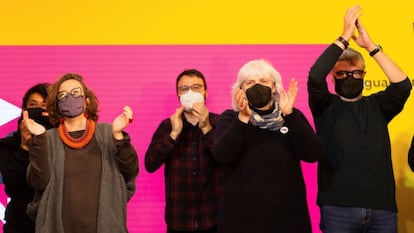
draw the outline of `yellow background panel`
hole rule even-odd
[[[82,1],[78,0],[66,1],[2,1],[0,8],[0,45],[106,45],[203,44],[330,44],[342,31],[343,15],[349,6],[359,4],[363,9],[363,15],[360,20],[365,26],[374,41],[382,45],[386,53],[392,57],[413,80],[414,76],[414,33],[413,29],[414,17],[414,2],[410,0],[398,0],[388,1],[366,0],[362,1],[318,0],[313,1],[297,0],[284,1],[266,0],[247,1],[221,0],[197,1],[193,0],[159,1]],[[390,131],[397,188],[397,197],[400,211],[399,218],[399,231],[405,233],[414,232],[414,174],[408,170],[406,154],[414,131],[414,100],[411,96],[403,112],[390,123]],[[380,80],[387,80],[380,69],[365,51],[361,51],[366,57],[368,77]],[[377,87],[365,92],[369,94],[384,88]],[[355,44],[351,41],[351,46],[355,48]]]
[[[26,1],[2,1],[0,9],[0,19],[2,23],[2,35],[0,39],[0,43],[4,45],[17,44],[111,44],[229,44],[240,43],[244,44],[267,43],[328,43],[340,33],[345,9],[354,4],[360,4],[363,8],[364,15],[362,21],[375,36],[384,40],[388,38],[393,42],[411,42],[411,49],[413,43],[412,24],[414,18],[412,11],[414,2],[407,0],[395,0],[386,4],[381,4],[377,1],[324,1],[320,0],[312,1],[299,0],[291,1],[258,0],[254,1],[217,0],[203,1],[188,0],[166,1],[87,1],[73,0],[69,2],[51,1]]]

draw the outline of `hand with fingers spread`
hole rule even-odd
[[[133,113],[132,109],[128,106],[123,107],[123,111],[120,115],[115,118],[112,124],[112,129],[113,135],[115,139],[119,140],[123,138],[122,130],[129,125],[130,121],[131,123],[133,118]]]
[[[291,79],[288,90],[286,92],[282,87],[279,91],[280,96],[279,105],[280,109],[283,114],[283,115],[287,115],[291,113],[292,113],[295,101],[297,96],[298,90],[298,83],[295,79]]]

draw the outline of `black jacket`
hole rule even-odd
[[[246,124],[237,119],[237,112],[230,110],[225,111],[220,117],[216,127],[213,154],[219,164],[223,166],[224,176],[223,186],[222,205],[219,222],[219,232],[228,233],[250,233],[254,232],[267,233],[279,232],[288,233],[308,233],[312,232],[306,197],[306,190],[300,161],[315,162],[322,156],[322,146],[307,120],[299,110],[295,109],[292,113],[284,117],[285,123],[281,130],[273,131],[262,129],[250,123]]]
[[[3,227],[3,233],[34,233],[34,223],[29,218],[26,213],[27,204],[33,200],[34,190],[30,187],[26,181],[26,173],[29,162],[28,156],[28,152],[20,148],[20,134],[16,131],[12,136],[0,139],[0,170],[5,187],[5,191],[10,200],[6,208],[5,217],[6,222]]]

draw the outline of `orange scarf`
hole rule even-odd
[[[95,128],[95,124],[96,124],[93,120],[89,119],[88,119],[86,123],[86,128],[81,137],[77,138],[73,138],[67,131],[66,127],[65,127],[63,122],[59,125],[58,130],[58,132],[59,136],[64,143],[65,144],[70,147],[76,149],[80,149],[86,146],[92,139],[94,134]]]

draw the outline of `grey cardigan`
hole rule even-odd
[[[102,153],[102,171],[100,188],[99,203],[97,221],[97,231],[100,233],[124,233],[128,232],[126,225],[126,210],[127,202],[135,192],[135,182],[136,176],[130,178],[126,181],[118,168],[118,164],[115,157],[117,150],[116,146],[112,137],[112,128],[110,124],[102,123],[96,125],[94,136],[96,139]],[[36,215],[36,233],[64,233],[62,218],[62,202],[64,162],[64,146],[58,135],[57,129],[54,128],[47,131],[48,148],[48,154],[51,171],[50,179],[41,196],[40,202],[36,203],[32,203],[29,207],[38,207]],[[31,166],[29,164],[28,172],[29,174]],[[129,140],[129,137],[123,140]]]

